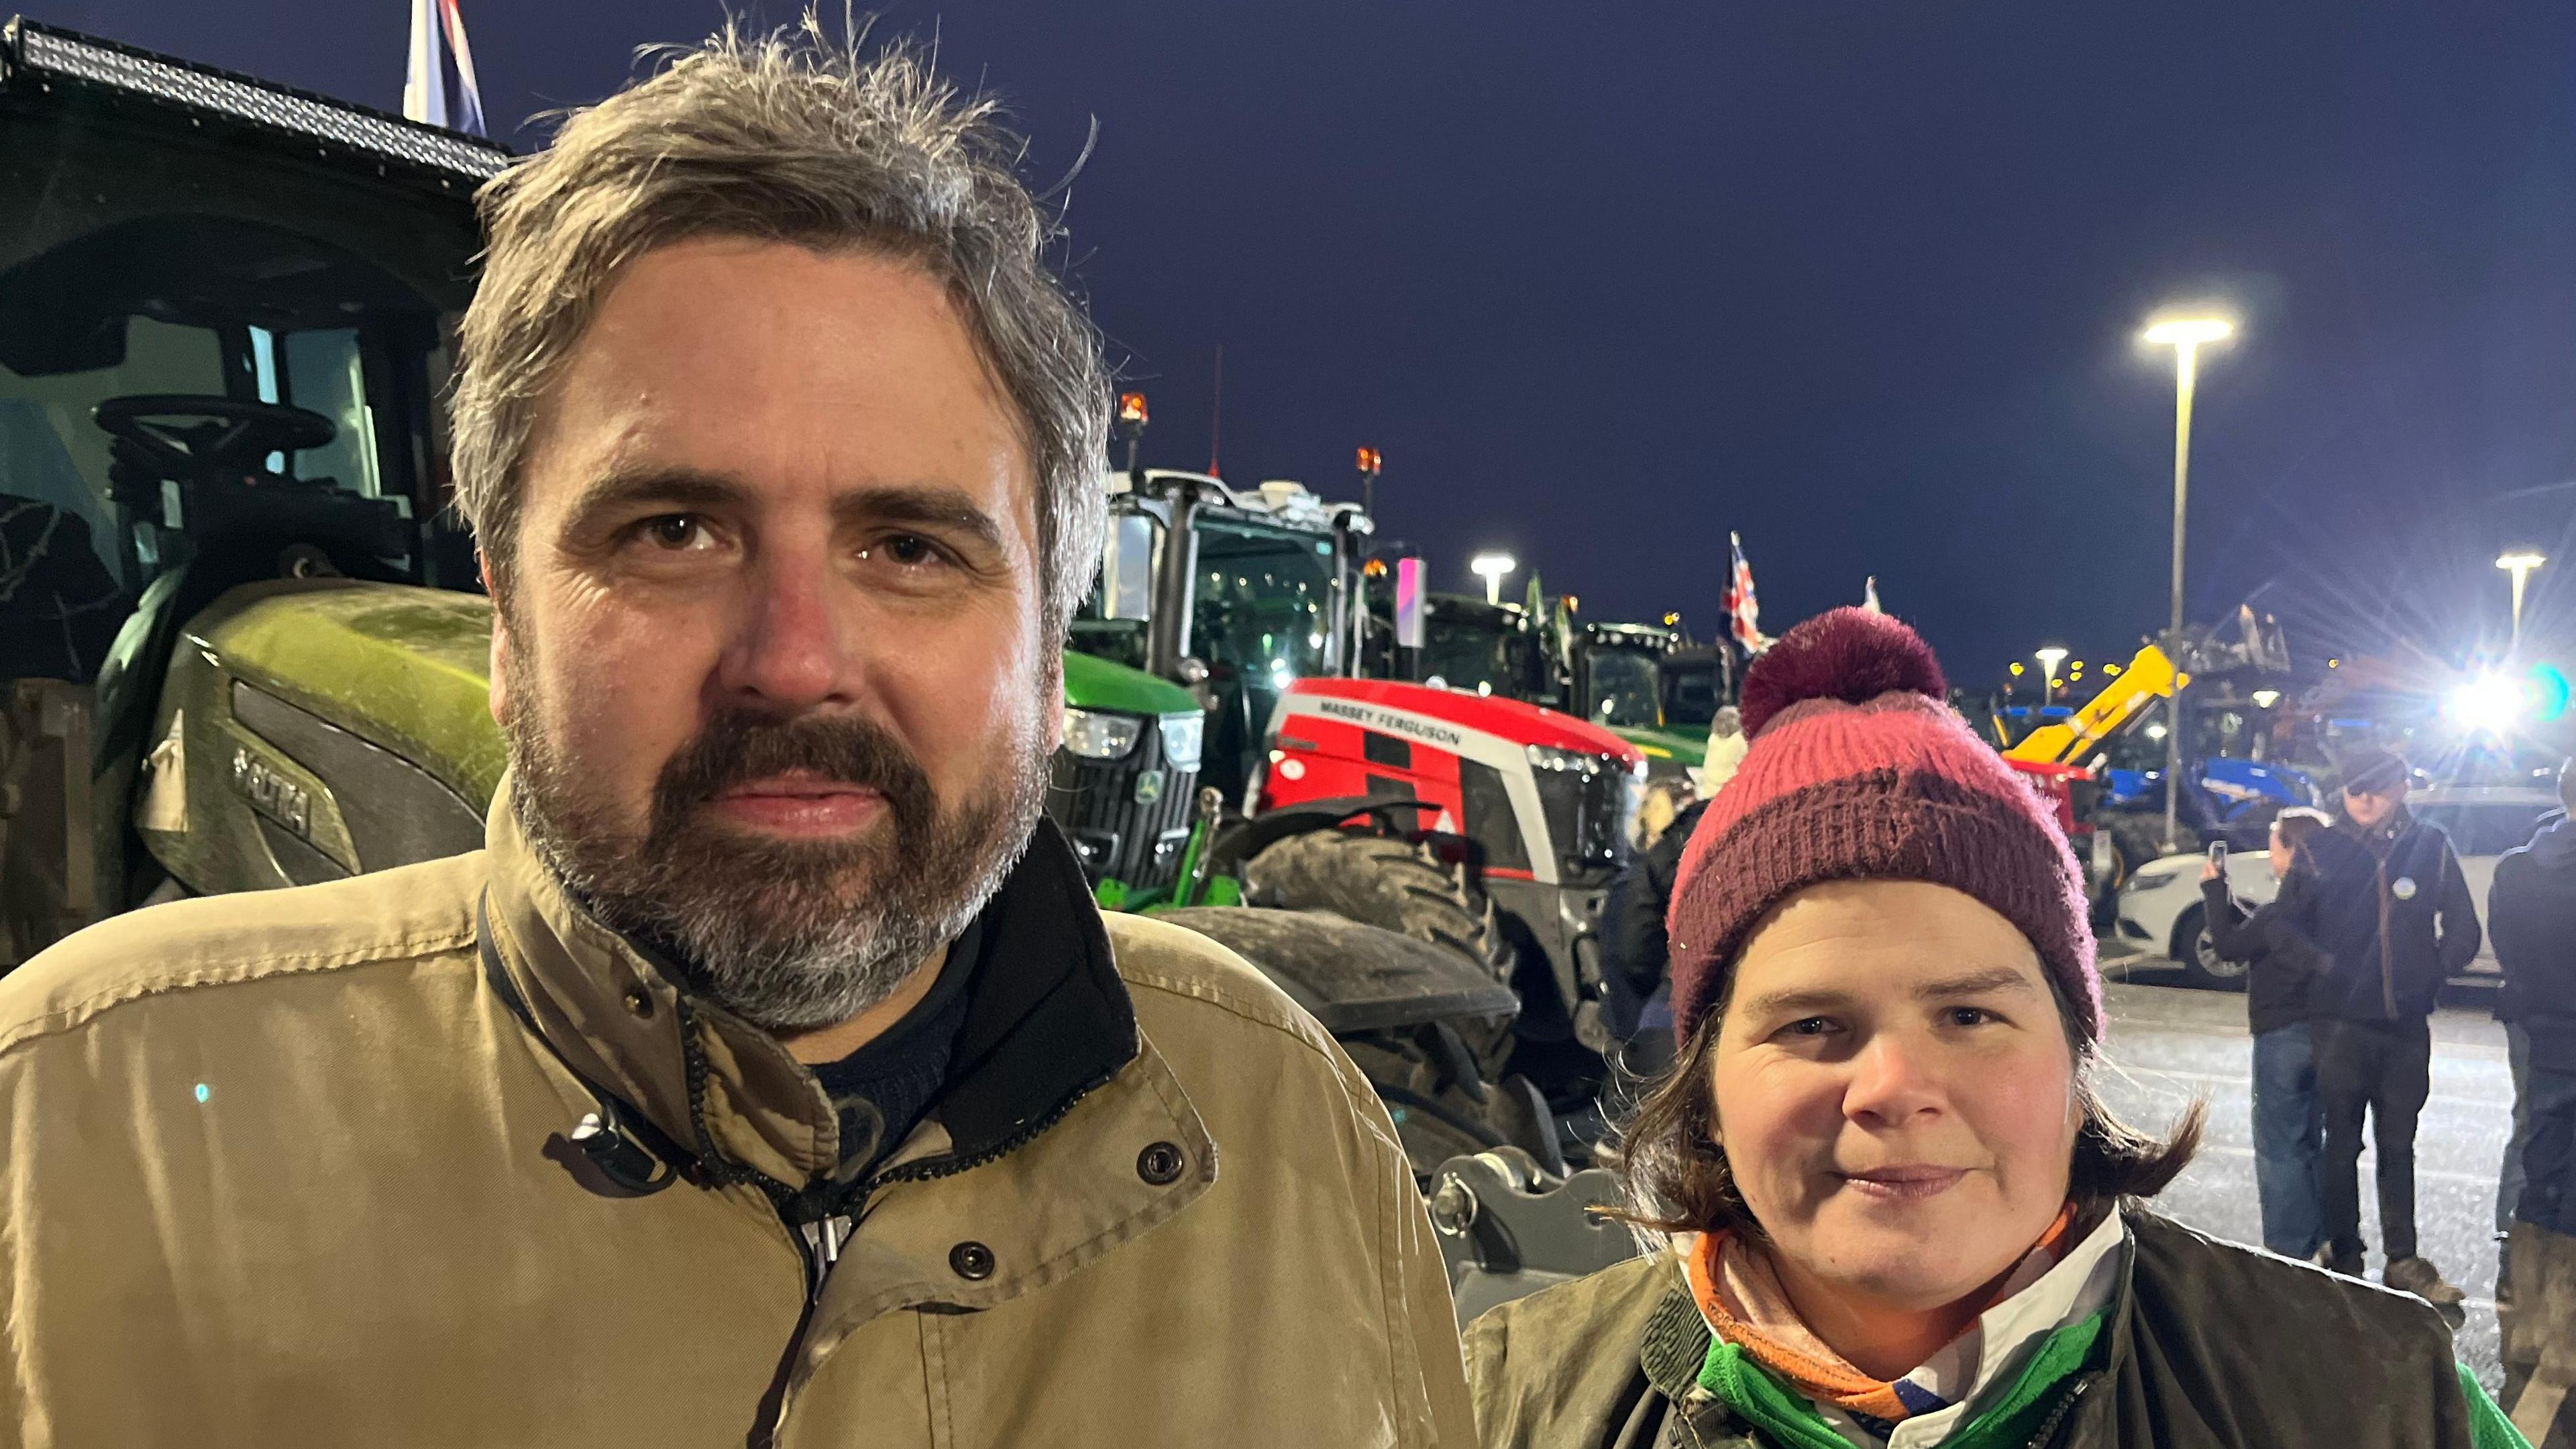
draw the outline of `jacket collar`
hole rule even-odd
[[[518,827],[511,783],[505,778],[486,826],[491,881],[487,918],[504,967],[538,1029],[574,1072],[632,1107],[723,1178],[755,1173],[779,1190],[802,1190],[839,1163],[837,1119],[817,1081],[772,1035],[691,992],[679,971],[601,925],[573,901]],[[1042,822],[987,913],[990,966],[973,982],[947,1088],[933,1110],[937,1125],[896,1157],[892,1171],[920,1170],[925,1157],[952,1163],[987,1159],[1028,1139],[1140,1055],[1133,1009],[1074,855],[1052,823]]]

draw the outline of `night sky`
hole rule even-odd
[[[2532,540],[2567,561],[2536,576],[2528,629],[2551,650],[2576,645],[2576,3],[2021,5],[1868,1],[1578,6],[1309,0],[1293,5],[1017,2],[890,5],[880,31],[936,34],[945,71],[1004,96],[1031,137],[1029,177],[1056,182],[1097,120],[1098,148],[1069,191],[1069,266],[1131,383],[1152,396],[1151,463],[1207,465],[1215,347],[1224,344],[1222,472],[1238,484],[1285,475],[1345,496],[1354,445],[1382,448],[1381,531],[1426,553],[1438,587],[1471,588],[1470,553],[1508,547],[1602,619],[1682,611],[1704,636],[1716,625],[1728,529],[1744,534],[1771,630],[1860,595],[1865,575],[1973,681],[2047,641],[2122,656],[2166,614],[2173,371],[2133,337],[2160,303],[2216,299],[2242,318],[2241,340],[2207,360],[2196,432],[2190,606],[2204,620],[2260,588],[2306,663],[2404,636],[2446,655],[2501,641],[2507,605],[2497,548]],[[19,1],[34,17],[391,109],[400,105],[405,0]],[[614,89],[642,43],[695,39],[721,18],[709,0],[463,1],[495,129]]]

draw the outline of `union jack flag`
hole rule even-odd
[[[1758,620],[1758,603],[1753,576],[1738,534],[1730,533],[1731,563],[1730,583],[1723,600],[1730,617],[1733,640],[1750,654],[1758,654],[1768,649],[1774,641],[1760,631]]]
[[[409,55],[402,107],[406,119],[481,135],[487,134],[478,81],[457,0],[412,0]],[[456,80],[456,96],[451,106],[448,91],[448,71],[451,60]]]

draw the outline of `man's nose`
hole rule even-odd
[[[1923,1113],[1939,1110],[1945,1098],[1940,1086],[1936,1045],[1901,1033],[1883,1031],[1874,1034],[1852,1058],[1853,1075],[1845,1093],[1845,1117],[1869,1125],[1894,1126]]]
[[[848,701],[854,690],[853,626],[837,596],[843,591],[817,550],[795,550],[812,557],[765,557],[748,572],[750,586],[720,663],[718,685],[733,702],[773,712],[794,713],[825,704]]]

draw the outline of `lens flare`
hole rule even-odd
[[[2445,702],[2445,714],[2453,723],[2468,731],[2501,735],[2512,731],[2532,713],[2533,700],[2525,683],[2493,672],[2480,675],[2454,688]]]

